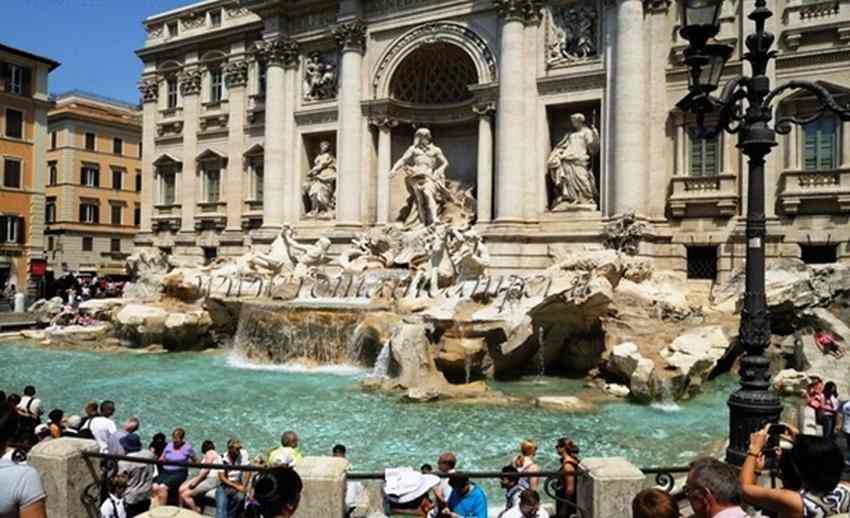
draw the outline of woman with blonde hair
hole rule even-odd
[[[535,441],[531,439],[526,439],[520,443],[520,453],[514,459],[512,463],[519,473],[535,473],[540,471],[539,467],[535,462],[534,458],[537,452],[537,445]],[[539,480],[537,477],[520,477],[518,480],[519,485],[526,489],[538,490]]]

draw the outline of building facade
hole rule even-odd
[[[743,262],[747,183],[746,166],[730,135],[706,141],[695,138],[695,121],[675,108],[689,86],[676,5],[664,0],[343,0],[339,1],[213,0],[149,17],[144,23],[148,37],[138,55],[145,65],[140,87],[144,104],[142,222],[137,247],[156,247],[180,257],[200,259],[242,253],[254,244],[268,243],[284,224],[291,224],[305,240],[328,236],[338,251],[362,227],[404,221],[410,183],[392,171],[420,128],[427,128],[448,163],[439,196],[475,198],[476,227],[487,243],[495,268],[517,271],[545,268],[559,249],[602,243],[611,217],[634,213],[644,225],[639,254],[655,258],[657,264],[701,279],[722,277]],[[850,126],[827,116],[782,136],[768,163],[768,257],[801,257],[810,263],[850,259]],[[770,75],[775,82],[814,77],[845,104],[850,98],[850,3],[779,0],[769,27],[777,36],[779,53]],[[754,0],[730,0],[725,3],[719,40],[735,48],[723,79],[749,72],[741,58]],[[777,102],[778,115],[811,115],[814,99],[791,92]]]
[[[141,115],[137,106],[79,91],[71,91],[54,97],[55,104],[48,115],[49,140],[45,163],[48,172],[45,207],[45,247],[48,259],[48,269],[55,277],[67,272],[107,275],[125,275],[124,262],[133,249],[133,241],[141,220],[140,194],[142,185],[141,148]]]
[[[0,44],[0,167],[2,174],[0,185],[0,286],[13,283],[19,291],[35,293],[37,282],[45,273],[44,241],[44,212],[46,165],[43,160],[47,147],[47,112],[50,104],[48,92],[48,74],[59,66],[58,62],[17,49]]]

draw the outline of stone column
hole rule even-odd
[[[644,488],[644,475],[638,468],[623,458],[613,457],[611,458],[588,458],[583,460],[581,465],[583,469],[578,478],[576,490],[578,506],[584,511],[583,518],[607,518],[617,516],[631,516],[631,503],[634,496]]]
[[[538,0],[493,0],[502,20],[501,37],[501,53],[497,126],[496,187],[496,199],[495,214],[497,222],[519,222],[523,219],[524,205],[517,197],[517,192],[524,192],[525,172],[525,158],[520,143],[524,142],[525,112],[524,69],[523,65],[524,33],[525,25],[538,19],[542,3]]]
[[[385,224],[390,222],[390,192],[391,180],[389,174],[392,164],[391,148],[392,140],[392,130],[398,123],[396,120],[388,118],[378,118],[370,120],[370,124],[378,129],[377,199],[376,220],[378,224]]]
[[[142,169],[141,216],[140,233],[150,233],[152,229],[152,217],[156,191],[154,166],[156,125],[159,86],[157,77],[149,77],[138,83],[143,102],[142,155]]]
[[[285,85],[285,68],[297,63],[298,45],[294,40],[286,37],[278,37],[258,45],[258,57],[267,63],[265,111],[264,181],[263,206],[263,228],[279,230],[285,222],[286,206],[288,205],[286,188],[287,182],[286,172],[291,166],[287,167],[286,160],[285,138],[287,125],[287,112],[291,112],[291,107],[287,107]]]
[[[197,137],[200,94],[202,82],[202,74],[198,69],[182,72],[179,80],[180,90],[183,100],[183,148],[181,205],[181,223],[180,232],[194,233],[194,220],[198,199],[197,192],[198,184],[196,155],[197,157]]]
[[[685,169],[686,162],[685,157],[687,151],[686,132],[686,127],[685,116],[682,114],[677,112],[674,116],[675,134],[675,154],[674,158],[675,162],[675,175],[680,176],[687,176],[687,172]]]
[[[613,173],[610,187],[613,193],[609,214],[613,215],[632,211],[642,212],[646,202],[645,188],[649,171],[646,127],[648,123],[648,100],[646,93],[648,68],[644,38],[645,31],[643,0],[617,0],[616,34],[612,100],[613,104]]]
[[[40,443],[33,447],[28,456],[28,463],[36,469],[41,477],[48,497],[46,501],[47,517],[77,517],[96,516],[99,510],[84,507],[81,498],[84,488],[95,481],[95,476],[98,472],[100,463],[98,459],[90,459],[92,471],[83,456],[83,452],[98,452],[98,447],[95,441],[85,439],[62,438]]]
[[[338,107],[338,168],[337,191],[337,220],[338,224],[358,226],[361,224],[361,176],[362,134],[363,128],[361,111],[362,83],[362,63],[366,40],[366,25],[359,17],[339,24],[332,31],[341,52],[341,64]]]
[[[477,162],[477,223],[491,222],[492,217],[492,193],[493,171],[493,141],[491,117],[495,111],[495,102],[484,102],[476,105],[472,108],[478,116],[478,139]]]
[[[241,60],[227,64],[224,73],[224,78],[228,91],[229,98],[228,103],[229,110],[228,125],[228,161],[224,194],[226,202],[226,232],[241,232],[241,215],[243,208],[243,180],[244,174],[243,167],[245,112],[245,95],[248,76],[248,62]]]

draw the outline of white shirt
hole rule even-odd
[[[522,513],[518,504],[517,506],[510,509],[503,514],[501,518],[526,518]],[[534,517],[535,518],[549,518],[549,514],[544,509],[540,508]]]
[[[97,442],[101,453],[108,453],[108,440],[111,435],[117,431],[116,424],[109,418],[102,416],[96,416],[90,420],[88,428],[90,429],[94,438]]]
[[[842,404],[839,410],[843,416],[843,420],[842,429],[844,433],[850,434],[850,399]]]
[[[126,512],[124,503],[122,498],[118,498],[111,494],[103,503],[100,508],[100,518],[126,518]]]
[[[37,418],[42,414],[42,403],[40,399],[29,396],[23,396],[17,406],[18,412],[32,417]]]

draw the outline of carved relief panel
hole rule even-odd
[[[338,73],[338,52],[325,52],[313,51],[304,60],[304,70],[302,92],[304,102],[323,101],[335,99],[337,95]]]
[[[597,59],[599,55],[600,29],[599,10],[596,2],[551,3],[544,8],[544,15],[546,31],[546,60],[548,68],[558,68]]]

